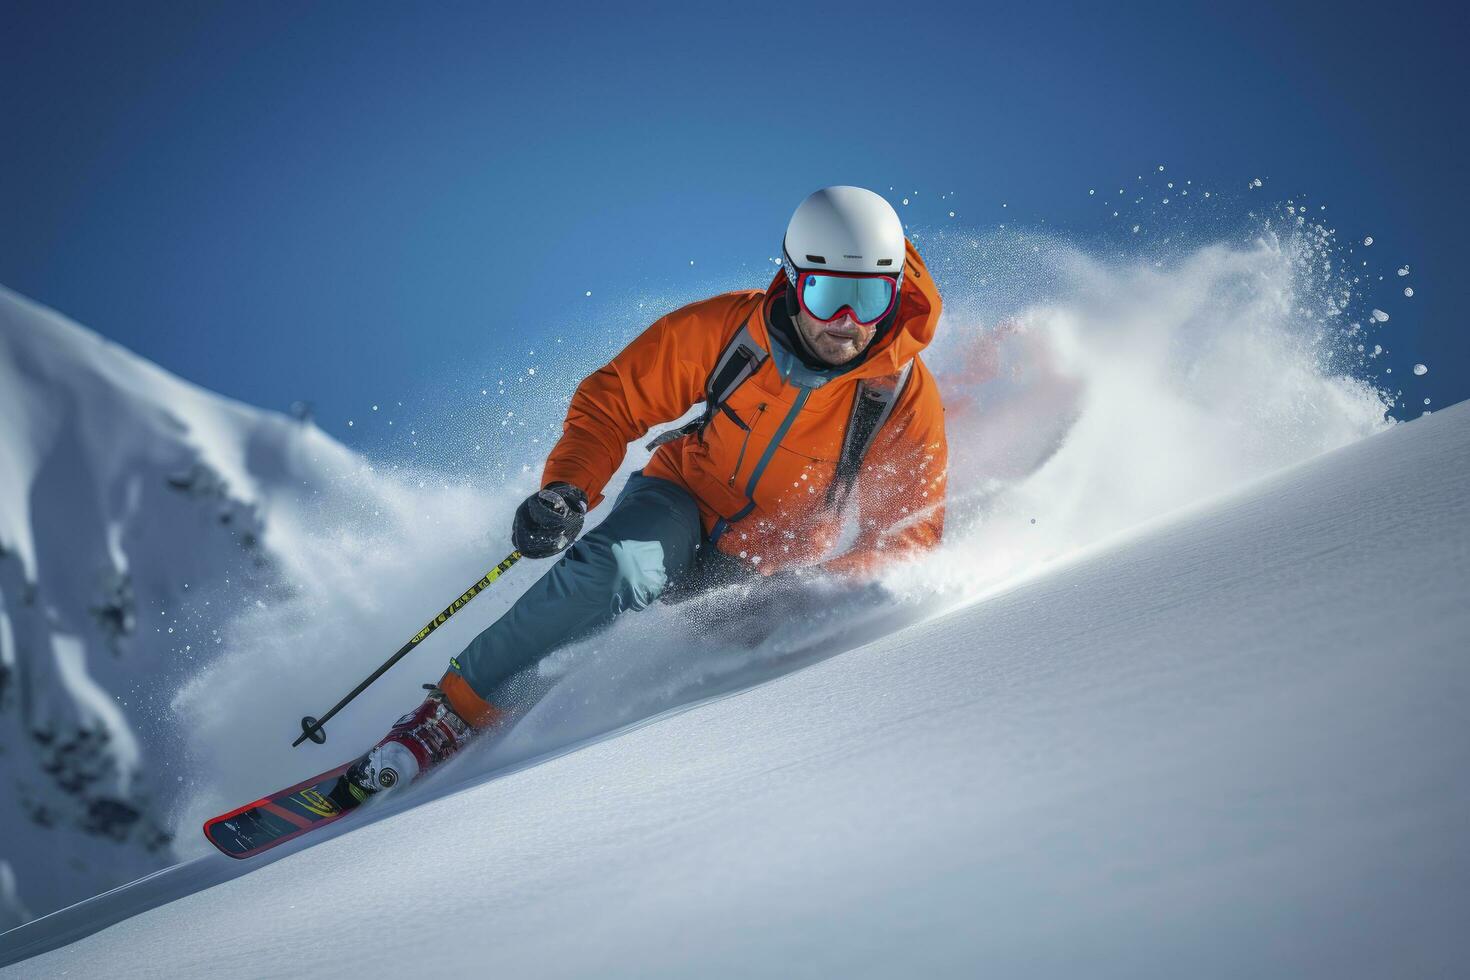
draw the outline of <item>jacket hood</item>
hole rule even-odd
[[[942,306],[937,289],[921,257],[911,241],[905,240],[906,255],[903,280],[901,284],[898,313],[893,327],[866,351],[861,364],[842,374],[842,378],[880,377],[896,373],[930,344],[934,337]],[[767,345],[771,343],[766,327],[773,302],[784,302],[784,294],[790,287],[784,271],[777,271],[762,300],[762,316],[751,320],[758,321],[760,330]]]

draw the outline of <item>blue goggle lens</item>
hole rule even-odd
[[[807,311],[820,320],[830,320],[844,307],[851,309],[857,321],[866,325],[879,319],[887,312],[893,300],[894,286],[892,280],[882,277],[860,277],[808,274],[803,280],[800,300]]]

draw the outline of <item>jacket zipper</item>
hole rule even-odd
[[[795,420],[802,410],[811,392],[809,388],[800,388],[797,396],[791,408],[780,424],[755,466],[745,489],[745,494],[749,502],[748,506],[753,507],[755,489],[764,471]]]
[[[748,425],[744,425],[745,432],[734,469],[727,482],[729,487],[733,488],[741,466],[753,431],[767,407],[767,403],[760,403],[753,421]]]
[[[710,541],[715,542],[728,530],[729,526],[747,517],[755,508],[754,492],[763,472],[805,404],[810,393],[810,389],[800,388],[794,403],[778,427],[755,466],[745,488],[746,504],[735,514],[727,518],[722,516],[716,523],[710,534]]]

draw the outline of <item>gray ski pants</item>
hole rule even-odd
[[[496,691],[519,672],[564,645],[605,628],[623,611],[643,609],[661,596],[670,584],[691,573],[704,538],[697,506],[693,498],[679,485],[638,473],[632,474],[605,520],[579,539],[501,618],[478,635],[450,664],[480,696],[500,707],[510,707]]]

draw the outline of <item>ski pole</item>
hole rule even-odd
[[[515,564],[522,556],[518,550],[512,552],[496,566],[430,621],[392,656],[319,719],[307,715],[301,721],[302,733],[291,745],[295,748],[308,738],[319,744],[325,743],[324,726],[340,709],[350,702],[435,630]]]

